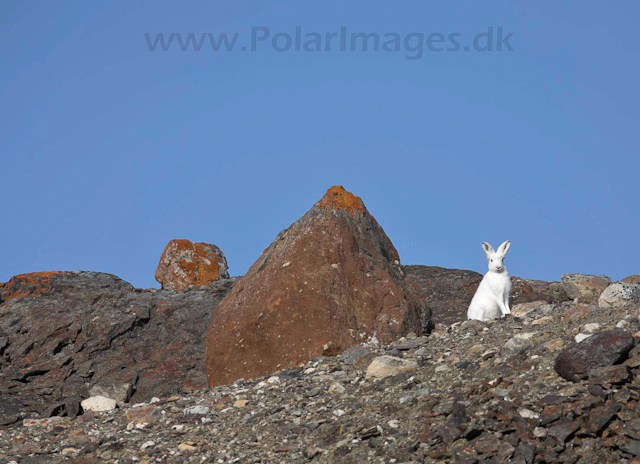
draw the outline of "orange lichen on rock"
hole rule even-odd
[[[220,249],[214,245],[203,243],[194,243],[186,239],[176,239],[170,241],[165,248],[157,268],[155,275],[156,280],[165,288],[177,290],[183,290],[191,286],[206,285],[223,278],[229,278],[226,259]]]
[[[37,296],[45,294],[52,290],[51,280],[52,276],[64,274],[62,271],[47,271],[45,272],[39,272],[27,273],[14,276],[6,283],[0,287],[2,294],[2,301],[8,301],[13,299],[22,298],[30,296]]]
[[[365,206],[361,198],[348,191],[342,186],[332,186],[327,191],[321,200],[317,202],[315,206],[319,208],[324,208],[329,207],[335,209],[340,209],[352,212],[361,212],[363,213],[367,211]]]

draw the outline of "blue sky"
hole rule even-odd
[[[332,184],[341,184],[361,197],[395,244],[404,263],[487,270],[480,242],[513,241],[507,262],[510,274],[555,281],[565,272],[606,274],[617,280],[640,271],[640,233],[638,131],[640,122],[638,2],[473,1],[443,2],[413,1],[235,1],[195,2],[139,1],[85,2],[7,1],[0,3],[0,157],[0,192],[2,199],[0,282],[20,272],[80,269],[113,273],[140,287],[157,286],[152,276],[165,243],[174,237],[214,243],[226,253],[232,275],[242,275],[279,231],[298,219]],[[448,51],[425,51],[420,59],[405,59],[406,52],[275,51],[269,40],[260,41],[256,51],[213,52],[206,43],[200,51],[149,50],[143,34],[238,33],[237,46],[250,45],[252,27],[268,27],[271,36],[281,33],[294,37],[297,25],[305,33],[340,31],[408,34],[457,33],[463,46],[489,27],[514,33],[509,41],[514,51]]]

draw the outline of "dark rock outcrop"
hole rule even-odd
[[[566,293],[561,282],[552,282],[530,279],[524,279],[517,277],[511,277],[512,289],[510,299],[510,304],[513,305],[538,301],[556,304],[571,300]]]
[[[433,322],[448,325],[465,319],[469,305],[484,275],[473,271],[454,269],[448,269],[436,266],[408,265],[403,267],[406,276],[404,281],[423,299],[424,305],[431,310]]]
[[[89,390],[96,384],[115,387],[129,383],[132,387],[132,399],[137,401],[205,387],[203,345],[204,333],[211,311],[234,285],[235,279],[223,280],[215,284],[178,292],[166,290],[138,290],[114,275],[89,272],[54,272],[18,275],[2,286],[0,297],[3,302],[0,308],[0,386],[3,398],[0,411],[8,411],[4,421],[17,420],[16,405],[20,405],[19,415],[35,412],[46,415],[77,414],[80,400],[89,396]]]
[[[193,286],[207,285],[221,279],[229,279],[227,260],[221,250],[215,245],[204,243],[194,243],[185,239],[174,239],[167,244],[160,259],[155,275],[156,280],[161,284],[163,289],[183,290]]]
[[[405,280],[422,299],[424,304],[431,310],[433,322],[448,325],[461,321],[466,320],[468,307],[483,277],[484,276],[474,271],[444,268],[435,266],[409,265],[403,267],[406,276]],[[527,303],[537,301],[545,301],[549,303],[559,303],[569,300],[560,282],[549,282],[511,277],[512,288],[510,300],[511,307],[521,303]]]
[[[336,354],[373,337],[382,342],[390,342],[411,331],[421,334],[430,323],[430,314],[405,283],[397,251],[383,230],[358,197],[340,187],[332,187],[302,218],[280,233],[213,313],[206,340],[207,375],[210,386],[230,383],[240,378],[253,378],[283,367],[296,366],[321,354]]]
[[[577,381],[588,377],[590,371],[619,364],[625,361],[629,353],[634,346],[634,338],[630,333],[622,330],[612,330],[598,333],[579,343],[575,343],[560,352],[556,358],[554,368],[557,373],[566,380]]]

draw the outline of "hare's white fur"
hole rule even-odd
[[[511,288],[511,283],[510,278],[503,261],[510,246],[510,241],[506,241],[500,245],[496,252],[491,245],[485,242],[481,243],[487,257],[489,270],[484,276],[470,304],[467,315],[469,319],[473,319],[483,321],[500,318],[510,314],[509,299]]]

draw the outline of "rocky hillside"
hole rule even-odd
[[[617,283],[604,276],[566,274],[559,283],[512,278],[511,316],[491,322],[466,321],[466,310],[482,276],[471,271],[425,266],[402,266],[395,248],[359,197],[334,186],[303,217],[279,234],[242,279],[229,277],[226,257],[216,245],[172,239],[163,252],[155,275],[163,289],[137,289],[114,275],[91,272],[45,272],[19,275],[0,285],[0,462],[220,462],[520,462],[640,463],[640,276],[631,276]]]
[[[510,318],[486,323],[464,321],[421,338],[411,334],[391,344],[358,346],[332,357],[321,356],[295,368],[276,371],[269,375],[187,395],[165,396],[103,412],[86,411],[76,418],[55,416],[47,419],[26,419],[0,433],[0,458],[31,457],[22,462],[57,462],[74,458],[76,462],[380,462],[578,462],[583,463],[640,462],[640,347],[636,347],[639,325],[637,307],[629,305],[609,309],[577,302],[554,304],[538,302],[516,305]]]

